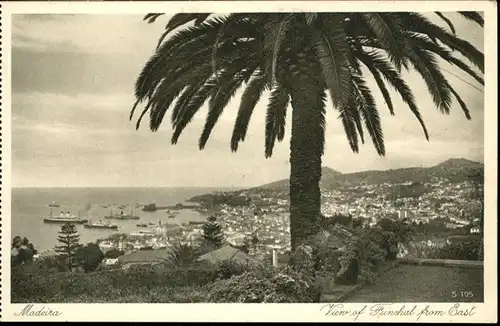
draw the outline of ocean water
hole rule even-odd
[[[110,220],[119,226],[118,231],[102,229],[86,229],[81,225],[77,225],[80,236],[80,243],[85,244],[107,236],[114,233],[127,233],[140,229],[135,224],[142,223],[159,223],[180,224],[188,221],[205,220],[204,216],[193,210],[181,210],[175,218],[168,219],[166,211],[144,212],[137,205],[155,202],[157,206],[173,205],[184,202],[192,196],[208,193],[218,190],[228,190],[230,189],[210,188],[12,188],[11,222],[12,238],[17,235],[28,238],[39,251],[49,250],[54,248],[57,244],[57,237],[61,224],[44,223],[43,218],[50,215],[50,205],[53,201],[61,206],[53,209],[53,215],[58,216],[61,211],[70,213],[92,220],[104,220],[104,216],[109,215],[112,209],[102,206],[115,206],[122,205],[127,207],[123,209],[124,214],[129,213],[139,216],[141,220],[128,220],[122,221]],[[113,214],[119,213],[118,209],[114,209]]]

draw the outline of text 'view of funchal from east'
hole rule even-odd
[[[484,150],[485,110],[484,87],[484,13],[475,11],[367,12],[200,13],[150,13],[146,15],[12,14],[12,92],[11,299],[13,303],[180,303],[203,302],[229,303],[484,302]],[[29,306],[19,314],[30,316],[38,311]]]

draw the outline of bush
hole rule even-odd
[[[40,270],[40,272],[44,270],[46,271],[55,272],[64,272],[68,271],[68,268],[67,263],[64,256],[58,255],[53,255],[51,256],[47,256],[41,257],[35,260],[34,263],[36,267]]]
[[[410,244],[407,249],[408,252],[406,256],[425,259],[441,259],[464,260],[481,260],[480,253],[481,240],[468,240],[457,243],[438,243],[429,245],[424,241]]]
[[[471,240],[458,243],[447,244],[440,248],[437,248],[428,252],[428,258],[433,259],[441,259],[464,260],[479,260],[480,258],[479,252],[480,246],[480,241]]]
[[[206,287],[209,293],[208,298],[208,302],[225,303],[295,303],[319,302],[320,291],[316,286],[313,278],[307,276],[307,274],[301,273],[289,266],[279,268],[269,267],[257,268],[247,271],[243,274],[234,276],[229,279],[218,281]]]
[[[220,262],[216,264],[216,278],[220,280],[228,279],[234,276],[240,275],[244,273],[250,269],[251,267],[250,265],[246,264],[239,263],[235,261],[231,260],[226,260]]]
[[[43,303],[52,302],[72,302],[77,297],[81,298],[94,297],[95,300],[89,302],[118,302],[128,295],[137,295],[142,292],[147,293],[161,289],[167,288],[173,291],[181,291],[185,287],[200,287],[216,280],[218,271],[214,266],[196,265],[185,268],[168,268],[162,265],[146,266],[131,266],[128,270],[98,271],[91,273],[76,273],[58,272],[47,273],[34,266],[20,266],[12,269],[12,302],[29,302]]]
[[[357,283],[358,278],[360,270],[360,260],[358,251],[354,243],[348,246],[341,254],[339,261],[341,268],[335,276],[335,284],[351,285]]]

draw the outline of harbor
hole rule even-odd
[[[61,189],[52,190],[42,189],[31,189],[15,190],[14,194],[12,218],[14,232],[27,237],[35,244],[40,251],[52,251],[57,244],[57,238],[63,224],[69,222],[75,224],[80,236],[80,242],[84,244],[97,241],[116,234],[124,234],[139,238],[141,242],[148,241],[151,232],[139,232],[139,230],[146,230],[154,232],[160,223],[174,229],[179,226],[193,222],[203,223],[206,219],[204,215],[197,211],[189,209],[173,210],[160,210],[153,212],[146,212],[141,209],[150,201],[144,195],[152,199],[159,197],[165,198],[164,203],[172,205],[187,199],[201,190],[195,189],[189,192],[185,190],[160,189],[135,191],[127,189]],[[120,218],[122,210],[126,218]],[[104,218],[110,216],[119,218]],[[130,219],[130,215],[135,217]]]

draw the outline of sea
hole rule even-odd
[[[44,223],[43,218],[51,215],[49,204],[55,203],[60,206],[52,208],[52,216],[59,216],[61,212],[67,212],[93,221],[102,220],[107,215],[120,213],[119,206],[126,206],[121,210],[126,214],[131,214],[139,216],[141,220],[110,220],[119,226],[118,230],[98,229],[87,229],[80,225],[76,225],[80,236],[80,243],[85,244],[108,236],[114,233],[128,233],[140,229],[136,224],[143,223],[181,224],[191,221],[204,221],[207,217],[194,210],[180,210],[178,215],[174,218],[168,218],[166,211],[162,210],[154,212],[143,212],[139,205],[154,203],[158,206],[174,205],[178,203],[184,203],[193,196],[219,191],[232,190],[227,188],[100,188],[13,188],[11,194],[11,237],[19,236],[28,238],[40,252],[51,250],[57,245],[57,237],[62,224]]]

